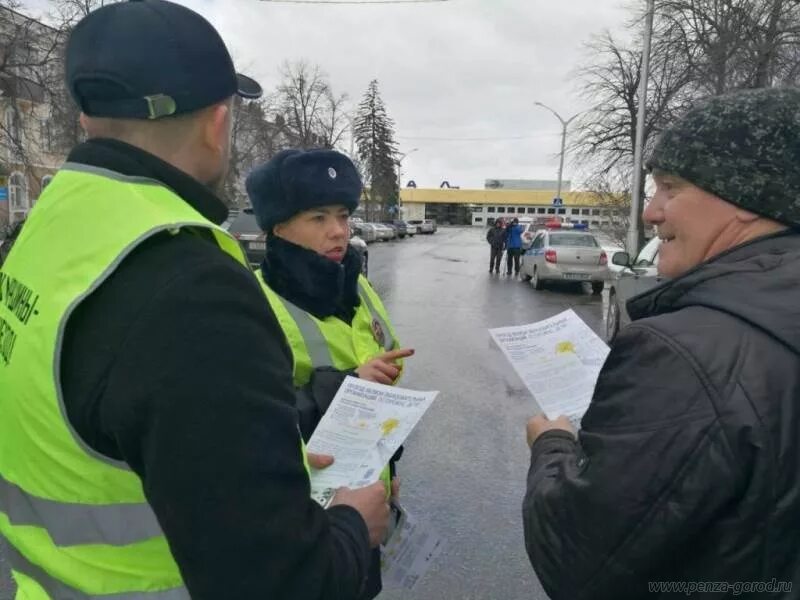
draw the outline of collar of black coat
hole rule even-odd
[[[117,140],[102,138],[97,138],[78,145],[71,152],[67,161],[107,169],[130,177],[144,177],[158,181],[169,188],[209,220],[217,224],[224,222],[228,215],[228,210],[218,196],[208,187],[181,170],[142,149]]]
[[[627,308],[632,321],[673,312],[692,306],[701,306],[725,312],[743,320],[779,339],[800,355],[800,232],[792,230],[759,238],[729,250],[699,265],[680,277],[666,282],[628,301]]]
[[[269,236],[267,242],[267,252],[261,268],[265,280],[272,290],[291,303],[320,319],[335,316],[348,323],[352,322],[356,309],[360,304],[358,289],[358,280],[361,270],[361,259],[359,253],[349,245],[343,262],[339,264],[321,255],[276,236]]]

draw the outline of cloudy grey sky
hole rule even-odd
[[[284,60],[305,59],[320,66],[329,76],[335,92],[347,93],[355,106],[372,78],[377,78],[390,116],[394,119],[401,153],[418,148],[403,161],[404,181],[412,177],[420,187],[438,187],[443,179],[461,187],[480,188],[486,178],[556,178],[561,127],[555,117],[532,104],[537,100],[550,105],[566,117],[585,107],[575,95],[574,71],[590,57],[582,46],[594,35],[608,29],[625,36],[632,34],[624,28],[628,15],[621,0],[451,0],[439,3],[384,5],[309,5],[241,0],[177,0],[209,18],[221,32],[242,70],[256,77],[268,91],[278,85],[278,68]],[[516,138],[524,139],[444,141],[440,138]],[[32,9],[41,7],[47,0],[28,0]],[[568,166],[565,179],[573,174]]]

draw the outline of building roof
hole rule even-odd
[[[401,202],[406,203],[445,204],[466,204],[500,206],[507,205],[525,205],[552,206],[556,191],[506,190],[469,189],[426,188],[401,188]],[[594,192],[562,192],[563,206],[595,206],[599,204],[610,205],[608,196],[604,195],[604,199]],[[618,198],[622,201],[622,195]]]

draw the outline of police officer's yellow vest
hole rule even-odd
[[[361,302],[350,325],[335,317],[319,319],[280,296],[265,283],[262,272],[258,271],[258,279],[281,326],[293,354],[295,386],[300,387],[309,382],[312,371],[316,368],[330,366],[343,371],[354,369],[383,353],[400,347],[384,305],[365,277],[359,276],[359,294]],[[380,475],[389,490],[391,477],[387,466]]]
[[[221,249],[246,266],[247,262],[237,241],[209,221],[165,186],[150,180],[126,177],[103,169],[67,164],[55,177],[36,204],[0,274],[0,534],[10,545],[10,565],[18,587],[17,598],[32,600],[78,600],[111,597],[115,600],[182,600],[190,598],[161,529],[143,493],[141,479],[125,464],[94,453],[73,431],[66,418],[59,373],[65,323],[75,308],[113,272],[123,259],[143,241],[160,232],[199,227],[210,232]]]
[[[360,276],[358,284],[361,302],[350,325],[335,317],[319,319],[280,296],[265,283],[263,275],[259,270],[258,278],[291,348],[294,361],[294,382],[297,387],[303,386],[310,380],[311,372],[316,368],[330,366],[343,371],[355,369],[380,354],[400,347],[390,322],[386,309],[365,277]]]

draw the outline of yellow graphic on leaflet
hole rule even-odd
[[[556,354],[576,353],[576,349],[573,343],[568,341],[557,343],[556,348]]]
[[[399,420],[395,418],[391,418],[384,421],[381,425],[381,430],[384,437],[388,437],[400,424]]]

